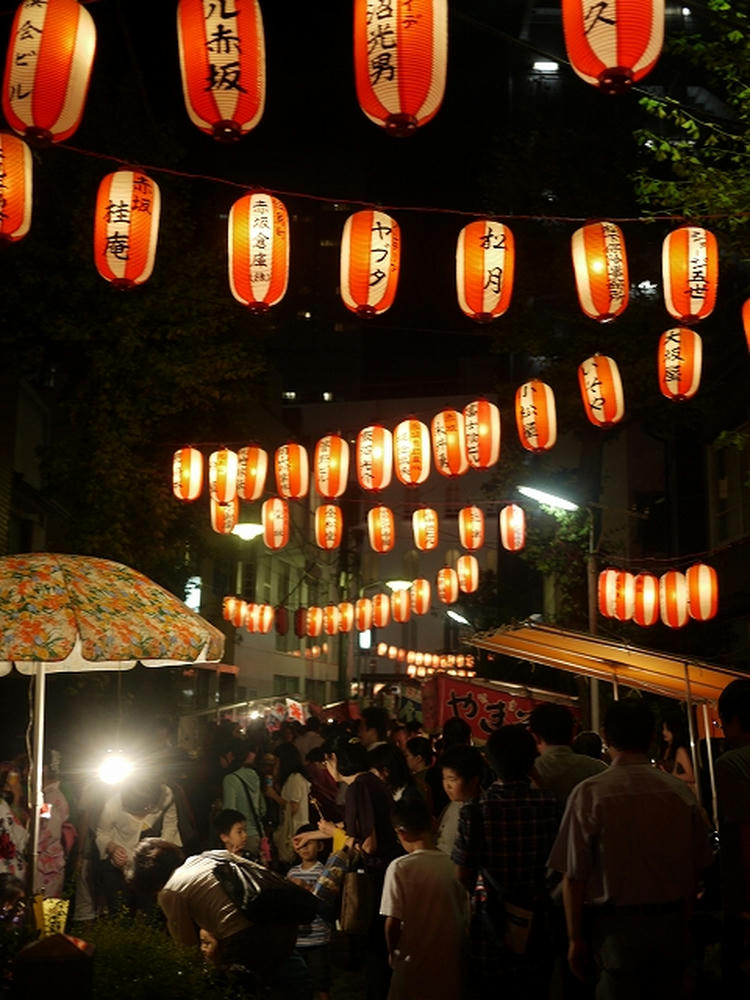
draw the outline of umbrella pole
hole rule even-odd
[[[34,680],[34,715],[32,767],[31,771],[32,795],[30,859],[32,893],[41,892],[41,880],[38,861],[39,855],[40,816],[43,803],[42,778],[43,766],[45,703],[45,668],[43,662],[37,662]]]

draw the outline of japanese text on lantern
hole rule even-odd
[[[585,13],[584,18],[585,27],[584,34],[589,34],[597,24],[603,24],[611,27],[617,24],[614,6],[609,0],[598,0],[588,7]]]
[[[368,49],[371,84],[376,85],[383,79],[392,83],[397,77],[398,63],[393,61],[393,51],[397,46],[398,31],[402,29],[407,30],[417,25],[422,15],[414,10],[414,0],[403,0],[400,4],[395,0],[368,0],[366,21],[367,26]]]
[[[664,363],[664,370],[665,378],[670,381],[679,381],[681,374],[682,366],[685,362],[685,358],[681,351],[681,338],[679,330],[668,330],[665,336]]]
[[[465,440],[467,455],[472,465],[476,465],[480,457],[479,405],[476,401],[467,405],[465,409]]]
[[[506,246],[506,236],[503,230],[496,231],[490,226],[487,232],[477,238],[482,250],[504,250]],[[486,279],[483,286],[485,290],[489,288],[494,294],[500,294],[502,288],[503,268],[499,265],[486,268]]]
[[[207,23],[206,36],[206,47],[209,54],[208,75],[206,79],[205,91],[225,91],[236,90],[246,94],[246,89],[241,84],[242,69],[240,61],[235,57],[241,55],[241,46],[239,34],[235,31],[230,19],[238,17],[239,12],[235,5],[235,0],[204,0],[205,19]]]
[[[690,298],[697,299],[702,299],[707,296],[709,289],[707,278],[707,243],[705,230],[697,227],[691,227],[688,234],[689,248],[689,271],[687,285],[687,292]]]
[[[520,414],[524,433],[529,440],[534,439],[537,435],[536,419],[538,411],[535,400],[536,388],[530,383],[526,383],[522,386],[521,395]]]
[[[338,508],[333,505],[326,505],[324,520],[324,535],[326,543],[326,548],[335,548],[337,544],[337,540],[339,528]]]
[[[391,264],[392,243],[390,238],[393,232],[392,227],[385,225],[379,220],[374,222],[372,228],[373,238],[370,253],[376,257],[372,264],[372,269],[370,273],[370,288],[376,285],[386,278]],[[378,246],[374,245],[377,240],[384,245]],[[381,266],[385,264],[385,271]]]
[[[121,261],[129,261],[130,251],[130,239],[129,232],[133,213],[140,212],[151,215],[153,207],[153,186],[151,181],[143,175],[135,175],[133,179],[131,198],[129,202],[122,199],[118,201],[109,201],[105,209],[105,221],[108,226],[122,224],[124,228],[122,232],[117,228],[107,234],[103,251],[105,257],[109,256]]]
[[[6,196],[7,184],[7,173],[5,163],[5,150],[0,145],[0,220],[7,220],[8,214],[6,211],[7,200]]]
[[[251,256],[252,282],[269,282],[271,278],[268,249],[271,236],[271,206],[267,198],[255,198],[252,203],[250,224],[251,240]]]
[[[373,438],[374,434],[372,426],[363,430],[360,435],[359,460],[359,471],[362,484],[365,489],[372,489],[374,481],[373,476]]]
[[[13,62],[16,67],[28,68],[31,64],[29,60],[35,61],[39,53],[38,45],[42,35],[42,29],[28,19],[19,25],[15,40],[17,45],[23,43],[13,52]],[[26,82],[22,76],[17,83],[11,83],[9,96],[11,101],[17,101],[27,99],[33,92],[33,71]],[[39,0],[25,0],[24,9],[37,8],[41,6],[46,6],[46,2],[39,2]]]
[[[601,391],[603,383],[599,376],[597,362],[595,359],[591,359],[588,363],[583,365],[584,371],[584,383],[586,391],[588,395],[589,404],[591,411],[604,411],[606,403],[606,399]]]
[[[624,262],[623,249],[619,227],[609,222],[602,222],[602,229],[610,290],[610,294],[613,299],[623,299],[627,293]]]

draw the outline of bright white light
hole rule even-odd
[[[186,581],[185,588],[185,598],[184,603],[190,609],[198,613],[201,607],[202,583],[202,578],[199,576],[192,576]]]
[[[533,64],[533,71],[541,73],[556,73],[559,69],[559,64],[554,61],[545,61],[535,61]]]
[[[324,391],[322,394],[323,401],[328,402],[333,401],[334,396],[332,392],[328,391]]]
[[[656,283],[649,280],[640,281],[637,286],[638,291],[642,294],[649,297],[655,297],[658,291],[658,287]]]
[[[359,649],[368,650],[371,648],[371,630],[367,629],[358,633],[358,639]]]
[[[249,716],[251,720],[256,720],[260,718],[260,714],[261,713],[256,710],[254,710],[250,712],[250,716]]]
[[[282,391],[282,399],[291,401],[296,400],[297,396],[296,391]]]
[[[552,508],[569,511],[574,511],[580,509],[578,505],[569,500],[535,488],[526,486],[517,486],[518,492],[527,497]]]
[[[232,530],[232,534],[234,534],[246,541],[254,539],[263,533],[263,527],[261,524],[249,523],[237,523]]]
[[[101,765],[98,772],[100,780],[106,784],[117,784],[125,780],[133,772],[133,764],[126,758],[120,754],[108,753]]]
[[[465,617],[452,609],[448,609],[446,612],[447,616],[459,624],[469,626],[472,624]]]
[[[683,6],[681,10],[683,16],[686,17],[690,17],[692,13],[691,8],[687,7],[688,6]]]
[[[385,584],[391,591],[399,591],[409,589],[412,585],[412,581],[393,579],[395,580],[386,581]]]

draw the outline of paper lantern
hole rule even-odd
[[[459,306],[464,313],[477,322],[486,323],[504,314],[510,303],[513,287],[515,256],[514,238],[510,229],[501,223],[488,220],[477,220],[466,225],[459,234],[456,255],[456,279]]]
[[[443,567],[438,571],[437,578],[437,588],[439,600],[445,604],[450,604],[454,603],[458,600],[459,586],[458,574],[455,570],[449,567]]]
[[[616,576],[615,596],[614,605],[614,618],[620,621],[628,621],[632,619],[634,611],[635,597],[635,578],[631,573],[623,571],[619,571]]]
[[[265,41],[259,0],[232,1],[179,0],[177,11],[177,34],[184,100],[189,119],[202,131],[221,141],[234,141],[257,126],[264,110],[266,87]]]
[[[463,555],[458,558],[456,568],[458,583],[460,591],[464,593],[473,593],[478,589],[479,581],[479,566],[476,557],[472,555]]]
[[[287,290],[289,270],[290,243],[288,213],[282,202],[266,192],[254,192],[238,199],[231,208],[228,221],[228,275],[232,296],[255,314],[262,314],[282,300]]]
[[[432,551],[437,547],[439,539],[439,522],[437,512],[431,508],[421,508],[414,511],[412,517],[413,534],[415,546],[419,551]]]
[[[389,659],[394,660],[397,658],[398,648],[393,645],[389,645],[387,651],[387,655]]]
[[[690,617],[698,621],[707,621],[716,616],[718,609],[718,578],[715,570],[710,566],[703,564],[694,564],[687,569],[686,576],[688,599],[688,612]]]
[[[458,514],[459,541],[462,547],[472,551],[483,547],[485,536],[485,520],[483,511],[474,505],[461,508]]]
[[[274,624],[275,612],[273,607],[267,604],[258,605],[257,618],[257,624],[256,631],[266,635],[270,631]]]
[[[289,626],[289,617],[287,609],[282,606],[277,606],[275,609],[274,621],[276,633],[281,636],[285,636],[288,634]]]
[[[422,578],[414,579],[411,589],[407,592],[409,596],[411,609],[415,615],[424,615],[429,612],[431,603],[431,590],[429,580]]]
[[[372,601],[372,624],[377,628],[383,628],[388,626],[390,622],[391,614],[390,600],[388,594],[380,593],[373,596]]]
[[[268,464],[268,454],[264,449],[254,446],[248,446],[240,449],[238,454],[237,491],[240,498],[247,501],[255,501],[261,497],[265,488]]]
[[[636,575],[634,587],[635,593],[633,615],[634,622],[640,626],[647,627],[655,625],[659,619],[660,613],[659,590],[659,581],[657,577],[651,574],[644,573]]]
[[[87,10],[75,0],[24,0],[17,8],[11,29],[4,74],[2,101],[4,115],[10,127],[20,134],[46,141],[60,142],[67,139],[75,132],[82,118],[96,47],[96,31],[93,19]]]
[[[410,134],[433,118],[440,106],[444,95],[447,65],[448,27],[447,0],[391,0],[387,3],[373,3],[369,0],[354,0],[354,60],[357,97],[363,112],[370,120],[396,135],[402,136]]]
[[[500,536],[502,545],[506,550],[514,552],[523,549],[525,544],[525,513],[523,508],[515,504],[510,504],[502,508],[499,516]]]
[[[238,521],[239,513],[239,504],[236,497],[227,503],[221,503],[212,498],[210,501],[210,515],[212,528],[215,532],[223,534],[231,534]]]
[[[308,637],[316,637],[321,634],[323,626],[323,609],[318,606],[311,606],[307,608],[306,633]]]
[[[390,508],[381,505],[370,509],[368,513],[368,532],[370,544],[373,550],[380,553],[388,552],[393,548],[395,540],[395,526],[393,513]]]
[[[648,74],[658,60],[663,43],[665,14],[663,0],[609,0],[603,3],[590,0],[563,0],[562,7],[563,25],[566,49],[572,68],[582,79],[610,94],[622,93]]]
[[[410,591],[408,587],[403,589],[393,591],[391,595],[391,613],[393,621],[397,623],[405,623],[410,620],[411,612]]]
[[[693,397],[699,388],[702,366],[702,339],[695,331],[685,328],[672,328],[661,335],[658,350],[658,370],[659,386],[663,395],[673,400],[684,400]]]
[[[394,466],[397,478],[402,484],[412,486],[421,484],[427,479],[430,471],[430,442],[428,427],[418,419],[407,419],[398,424],[394,430]]]
[[[715,236],[703,227],[683,226],[667,235],[663,243],[662,254],[662,273],[666,311],[679,322],[690,324],[703,319],[710,315],[715,306],[718,286],[718,248]]]
[[[391,431],[377,424],[363,428],[358,434],[356,442],[356,459],[358,483],[362,489],[369,491],[378,491],[387,488],[391,481],[393,465],[393,444]]]
[[[462,413],[451,409],[446,409],[437,414],[432,420],[431,425],[432,445],[435,467],[439,473],[448,478],[458,477],[468,470],[468,460],[466,456],[464,425],[464,419]]]
[[[258,631],[259,605],[255,603],[248,603],[245,621],[245,628],[250,633],[254,633]]]
[[[288,443],[276,449],[274,462],[277,490],[281,497],[288,499],[298,499],[307,495],[309,482],[309,467],[307,450],[302,446],[295,443]]]
[[[104,177],[99,186],[95,210],[94,235],[94,261],[99,274],[118,288],[125,289],[144,283],[153,271],[158,234],[160,213],[160,191],[156,184],[141,171],[119,170]]]
[[[342,602],[338,604],[339,618],[339,631],[346,634],[352,630],[354,622],[354,605],[350,602]]]
[[[385,213],[372,210],[363,210],[350,215],[345,224],[342,238],[340,262],[340,293],[347,308],[366,319],[386,311],[394,301],[398,282],[400,263],[400,230],[397,222]]]
[[[220,503],[227,503],[235,499],[237,495],[238,461],[238,455],[230,449],[221,449],[210,454],[208,476],[210,497]]]
[[[467,459],[471,467],[475,469],[489,468],[497,462],[500,454],[501,430],[500,413],[496,405],[484,399],[479,399],[468,404],[463,410]]]
[[[173,473],[172,482],[174,495],[180,500],[191,501],[196,499],[201,493],[203,481],[203,454],[198,450],[190,446],[176,450],[173,457]]]
[[[744,302],[742,309],[742,315],[743,329],[745,334],[747,349],[750,353],[750,298]]]
[[[263,527],[263,536],[266,547],[272,550],[282,549],[289,542],[289,508],[287,502],[283,499],[275,497],[264,501],[261,512],[261,520]]]
[[[348,483],[349,465],[349,446],[347,441],[338,435],[327,435],[318,441],[315,448],[314,457],[315,487],[321,496],[328,499],[333,499],[341,496],[345,491]]]
[[[533,452],[542,452],[550,449],[555,445],[557,436],[556,406],[553,390],[546,384],[536,378],[521,385],[516,392],[515,401],[516,424],[520,443],[527,450]]]
[[[677,571],[671,570],[661,576],[659,580],[659,598],[661,619],[664,624],[671,628],[683,627],[688,621],[688,607],[687,582],[684,574]]]
[[[617,574],[617,569],[609,568],[600,572],[598,578],[598,585],[597,592],[599,613],[606,618],[613,618],[616,596]]]
[[[230,620],[235,628],[240,628],[245,624],[247,616],[248,606],[246,602],[238,598],[233,598],[234,603],[231,605]]]
[[[338,605],[326,605],[323,609],[323,629],[328,636],[336,635],[339,630],[339,625],[340,619]]]
[[[341,509],[337,505],[327,504],[319,506],[315,511],[314,526],[316,543],[321,549],[330,550],[338,548],[341,542],[343,527],[343,521]]]
[[[621,229],[612,222],[594,222],[579,228],[572,236],[571,246],[576,288],[580,306],[585,315],[600,322],[608,322],[620,315],[628,305],[629,285],[627,261],[624,238]]]
[[[294,615],[294,630],[297,638],[302,638],[306,636],[307,632],[307,607],[301,607],[296,609]]]
[[[33,179],[31,151],[25,142],[16,136],[9,133],[0,133],[0,241],[15,242],[23,238],[29,232],[32,209],[32,189]]]
[[[579,385],[586,415],[591,423],[598,427],[609,428],[621,420],[624,414],[624,396],[618,367],[614,360],[604,355],[596,354],[582,363],[578,370]]]
[[[355,604],[355,627],[358,632],[368,631],[372,625],[373,608],[371,599],[364,597],[358,599]]]

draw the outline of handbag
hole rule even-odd
[[[341,892],[341,907],[339,919],[339,925],[342,932],[354,934],[366,934],[370,929],[373,922],[376,902],[372,877],[363,867],[363,859],[360,851],[356,850],[349,853],[349,866],[343,877]]]
[[[248,787],[244,781],[238,777],[239,780],[245,792],[250,810],[256,827],[260,835],[259,848],[259,857],[261,862],[266,865],[270,863],[272,855],[270,842],[266,834],[262,832],[264,828],[260,822]]]

